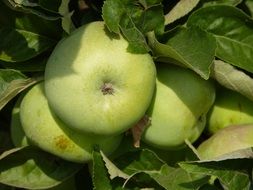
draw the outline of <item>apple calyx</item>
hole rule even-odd
[[[104,95],[113,95],[114,93],[113,85],[110,83],[106,82],[101,86],[101,90],[103,94]]]

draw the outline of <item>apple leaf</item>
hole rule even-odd
[[[151,176],[162,186],[166,189],[168,190],[172,189],[183,190],[198,190],[200,186],[201,186],[207,183],[209,179],[210,178],[203,174],[200,174],[202,175],[189,173],[184,170],[181,168],[174,168],[167,166],[169,165],[164,165],[161,169],[159,173],[150,173]]]
[[[63,4],[63,1],[61,0],[57,0],[51,1],[53,0],[38,0],[38,5],[42,7],[42,8],[55,13],[58,13],[58,10],[62,2]]]
[[[104,158],[106,157],[102,152],[98,150],[94,150],[92,154],[93,155],[92,170],[92,180],[94,188],[92,189],[97,190],[123,190],[122,185],[122,184],[117,183],[113,183],[110,178],[109,175],[108,171],[105,164],[106,162],[108,167],[112,163],[108,161],[110,160],[105,159],[106,161],[105,163]],[[112,169],[111,167],[108,168]]]
[[[230,160],[215,161],[211,161],[187,162],[183,162],[179,163],[180,167],[187,171],[187,172],[197,174],[208,175],[217,177],[225,189],[234,190],[249,190],[251,183],[250,174],[249,176],[249,171],[251,172],[253,164],[253,159],[228,159]]]
[[[28,78],[20,72],[15,70],[4,69],[0,69],[0,110],[13,98],[19,93],[25,89],[41,80],[41,78],[40,77],[36,78]]]
[[[253,101],[253,78],[252,78],[248,75],[247,74],[231,65],[220,60],[215,60],[212,69],[211,76],[219,83],[223,86],[229,89],[236,91],[240,93],[248,98]]]
[[[0,61],[0,64],[3,68],[8,69],[17,70],[23,72],[37,72],[42,71],[42,73],[45,69],[46,64],[49,56],[47,53],[40,54],[40,55],[26,61],[20,62],[10,62]]]
[[[215,54],[216,45],[214,37],[206,32],[197,27],[192,27],[186,28],[182,27],[178,27],[173,30],[166,33],[163,37],[162,43],[160,42],[153,36],[149,35],[149,43],[156,58],[158,61],[178,64],[182,65],[191,69],[197,73],[205,79],[209,79],[210,69],[213,62]]]
[[[245,0],[245,3],[249,10],[251,15],[252,18],[253,16],[253,1],[251,0]]]
[[[253,72],[253,20],[241,10],[235,7],[224,5],[217,5],[215,6],[209,6],[198,10],[193,13],[189,18],[187,22],[187,26],[198,26],[203,29],[211,33],[215,36],[217,43],[216,56],[222,60],[226,62],[250,72]]]
[[[218,187],[214,184],[206,184],[202,186],[198,189],[201,190],[221,190],[221,189],[218,185]]]
[[[201,3],[203,3],[205,7],[206,6],[211,6],[219,4],[230,5],[235,6],[241,3],[243,1],[241,0],[201,0]]]
[[[193,175],[186,172],[181,168],[176,168],[169,166],[163,161],[153,152],[147,149],[143,149],[137,152],[130,152],[114,160],[114,162],[117,166],[121,170],[131,176],[125,183],[129,183],[129,181],[138,179],[139,174],[145,174],[152,178],[158,184],[164,188],[168,190],[172,189],[183,190],[197,190],[201,186],[207,182],[209,178],[205,175]]]
[[[106,155],[102,152],[100,150],[100,153],[102,156],[104,162],[109,174],[110,174],[110,179],[115,179],[113,178],[120,177],[126,179],[128,179],[130,176],[120,170],[114,165],[112,161],[108,159]]]
[[[62,37],[62,31],[60,23],[60,20],[47,20],[37,16],[38,15],[31,14],[27,14],[25,13],[12,10],[8,7],[1,1],[0,2],[0,28],[6,27],[5,28],[19,29],[20,30],[27,31],[44,36],[45,36],[51,39],[58,40]]]
[[[124,9],[124,5],[122,4],[120,0],[107,0],[104,2],[103,9],[103,15],[102,15],[104,20],[110,31],[117,33],[120,33],[119,23],[120,23],[121,18],[125,11]]]
[[[129,44],[128,50],[131,52],[140,53],[145,53],[149,51],[149,47],[146,42],[145,36],[147,32],[154,31],[158,33],[163,33],[164,23],[164,18],[162,6],[160,0],[151,1],[147,1],[143,0],[141,1],[133,0],[135,1],[127,0],[122,1],[118,0],[106,0],[102,8],[102,15],[105,22],[109,30],[113,32],[118,33],[122,32],[126,39],[128,40]]]
[[[21,148],[15,149],[7,154],[3,153],[6,156],[0,156],[0,183],[16,187],[32,189],[40,189],[52,187],[57,185],[68,178],[76,173],[82,166],[82,165],[62,160],[52,155],[35,148],[28,146]]]
[[[37,2],[25,0],[19,1],[21,0],[3,0],[8,6],[17,11],[19,11],[27,13],[31,13],[48,20],[56,20],[60,18],[61,16],[57,13],[55,13],[51,11],[49,11],[41,7],[39,3]]]
[[[9,8],[2,2],[0,2],[0,43],[0,64],[5,68],[10,69],[14,69],[22,71],[44,71],[46,61],[49,55],[44,52],[52,48],[55,44],[61,37],[62,31],[59,21],[54,21],[46,20],[35,15],[31,14],[26,14],[22,12],[13,11]]]
[[[5,28],[0,28],[0,40],[1,38],[0,45],[0,60],[10,62],[19,62],[28,60],[32,58],[53,47],[56,43],[57,42],[46,37],[27,31],[17,29]]]
[[[165,16],[165,25],[170,24],[186,15],[189,13],[196,7],[200,0],[190,0],[184,1],[186,0],[180,0],[173,8],[173,9],[168,12]]]
[[[61,21],[63,30],[69,34],[75,29],[74,25],[72,21],[71,17],[73,14],[72,10],[70,13],[69,8],[69,4],[70,0],[64,1],[62,1],[59,7],[59,12],[62,16]]]
[[[109,176],[102,157],[99,151],[93,151],[92,156],[93,154],[93,162],[92,167],[93,165],[92,172],[92,180],[94,187],[95,190],[102,190],[103,188],[105,189],[112,190],[112,186],[111,185]]]

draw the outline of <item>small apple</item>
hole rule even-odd
[[[219,130],[230,125],[247,124],[253,124],[253,101],[250,100],[244,96],[234,91],[223,88],[217,92],[217,93],[215,102],[212,108],[208,114],[207,125],[207,131],[209,134],[213,134],[217,132]]]
[[[178,149],[185,146],[185,140],[188,140],[193,143],[201,134],[206,124],[206,115],[213,103],[215,98],[215,89],[213,83],[209,80],[205,80],[192,71],[178,66],[166,65],[158,65],[157,70],[156,91],[151,104],[146,114],[151,118],[151,124],[144,132],[142,137],[143,141],[152,146],[163,149]]]
[[[68,37],[63,40],[56,46],[47,63],[45,71],[45,91],[51,108],[59,118],[72,128],[81,132],[97,135],[114,135],[122,133],[134,125],[145,113],[151,101],[155,87],[156,69],[151,55],[147,54],[134,54],[127,51],[128,43],[121,35],[116,35],[109,32],[106,28],[104,22],[97,22],[90,23],[79,28]]]
[[[11,122],[10,129],[11,139],[15,147],[20,147],[24,146],[29,145],[29,143],[26,137],[21,124],[20,119],[20,105],[24,95],[23,93],[18,99],[15,104],[12,111]]]
[[[28,92],[24,97],[21,103],[20,108],[20,118],[26,137],[35,145],[46,151],[62,158],[70,161],[83,163],[90,161],[92,157],[91,154],[93,149],[95,145],[99,145],[100,149],[106,153],[104,154],[108,154],[112,152],[117,148],[121,141],[122,135],[108,137],[104,137],[90,136],[74,131],[63,123],[53,112],[49,106],[46,98],[44,92],[44,83],[39,83],[31,88]]]
[[[226,154],[231,153],[238,150],[253,147],[253,125],[238,125],[234,126],[231,126],[221,129],[218,131],[208,139],[200,144],[197,150],[201,159],[204,160],[208,160],[217,158]]]

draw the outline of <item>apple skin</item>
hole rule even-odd
[[[233,125],[244,124],[248,124],[252,123],[253,125],[253,101],[250,100],[244,96],[234,91],[223,88],[222,87],[217,93],[215,102],[212,108],[208,114],[207,121],[207,125],[206,129],[209,134],[213,134],[217,132],[219,130],[228,126]]]
[[[226,154],[243,149],[253,147],[253,125],[248,124],[250,125],[239,125],[231,126],[221,129],[218,131],[208,139],[201,143],[197,149],[200,159],[204,160],[208,160],[215,159]]]
[[[20,105],[24,95],[24,92],[18,99],[15,104],[12,110],[11,120],[10,131],[12,143],[13,143],[15,147],[21,147],[29,145],[29,142],[27,138],[26,137],[21,124],[20,119]]]
[[[40,83],[32,87],[22,100],[20,108],[20,119],[26,136],[30,142],[44,150],[55,155],[67,160],[75,162],[84,163],[91,161],[92,157],[91,153],[95,145],[98,145],[105,154],[109,154],[117,148],[121,141],[123,135],[119,135],[105,138],[106,137],[102,137],[90,136],[74,131],[68,127],[53,113],[48,104],[44,91],[44,83]]]
[[[131,127],[140,120],[145,113],[151,101],[155,87],[156,69],[152,57],[148,54],[132,54],[127,51],[128,43],[122,36],[109,33],[106,29],[103,22],[93,22],[79,28],[68,37],[63,40],[56,46],[47,63],[45,71],[45,90],[50,106],[59,117],[68,125],[72,128],[81,132],[99,135],[114,135],[122,133]]]
[[[194,142],[202,133],[206,123],[206,114],[211,107],[215,99],[215,88],[213,84],[210,80],[205,80],[191,70],[171,65],[157,65],[157,72],[156,91],[152,103],[147,112],[147,114],[151,119],[151,124],[144,132],[142,139],[143,141],[152,146],[162,149],[179,149],[185,146],[185,141],[187,138],[190,142]]]

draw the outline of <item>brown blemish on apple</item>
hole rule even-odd
[[[65,136],[64,138],[64,135],[59,135],[61,136],[58,136],[54,138],[56,147],[60,149],[60,150],[64,150],[68,147],[70,143],[69,142],[69,138],[68,140]]]

